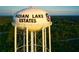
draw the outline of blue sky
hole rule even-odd
[[[34,6],[34,8],[38,8],[43,9],[48,11],[50,15],[79,15],[79,6]],[[0,15],[13,15],[18,11],[25,8],[28,8],[30,6],[0,6]]]

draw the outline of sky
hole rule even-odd
[[[49,15],[79,15],[79,6],[32,6],[32,7],[41,9],[46,10],[49,12]],[[29,6],[0,6],[0,16],[1,16],[5,15],[3,16],[14,15],[17,11],[27,8],[31,7]]]

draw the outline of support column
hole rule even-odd
[[[44,48],[45,48],[44,43],[44,28],[42,28],[42,47],[43,53],[45,51]]]
[[[45,53],[47,50],[46,39],[46,27],[45,30]]]
[[[28,28],[26,28],[26,52],[30,52],[27,50],[29,49],[28,42]]]
[[[14,51],[17,52],[17,26],[15,26],[14,29]]]
[[[36,32],[34,33],[35,37],[35,53],[36,51],[36,46],[37,48],[36,43]]]
[[[23,50],[25,53],[25,29],[23,32]]]
[[[33,40],[33,32],[31,32],[31,52],[34,52],[34,46],[33,43],[34,45]]]
[[[51,29],[49,25],[48,29],[49,27],[49,52],[51,52]]]

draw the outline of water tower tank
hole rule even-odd
[[[29,9],[25,9],[21,10],[15,14],[14,18],[15,22],[15,26],[16,26],[21,29],[28,28],[29,31],[38,31],[42,29],[43,28],[45,28],[51,25],[51,23],[48,18],[48,12],[47,11],[35,8],[27,8]]]

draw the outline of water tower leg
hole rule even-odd
[[[51,29],[49,25],[48,29],[49,27],[49,52],[51,52]]]
[[[28,47],[29,49],[28,42],[28,28],[26,28],[26,52],[28,52]]]
[[[36,46],[37,48],[36,43],[36,31],[35,34],[35,53],[36,51]]]
[[[46,27],[45,29],[45,53],[47,49],[46,40]]]
[[[25,53],[25,29],[23,32],[23,50]]]
[[[33,40],[33,32],[31,32],[31,52],[35,51],[34,50],[34,48],[33,43],[34,45]]]
[[[44,42],[44,28],[42,28],[42,49],[44,53],[44,47],[45,49]]]
[[[15,25],[14,30],[14,51],[17,52],[17,27]]]

